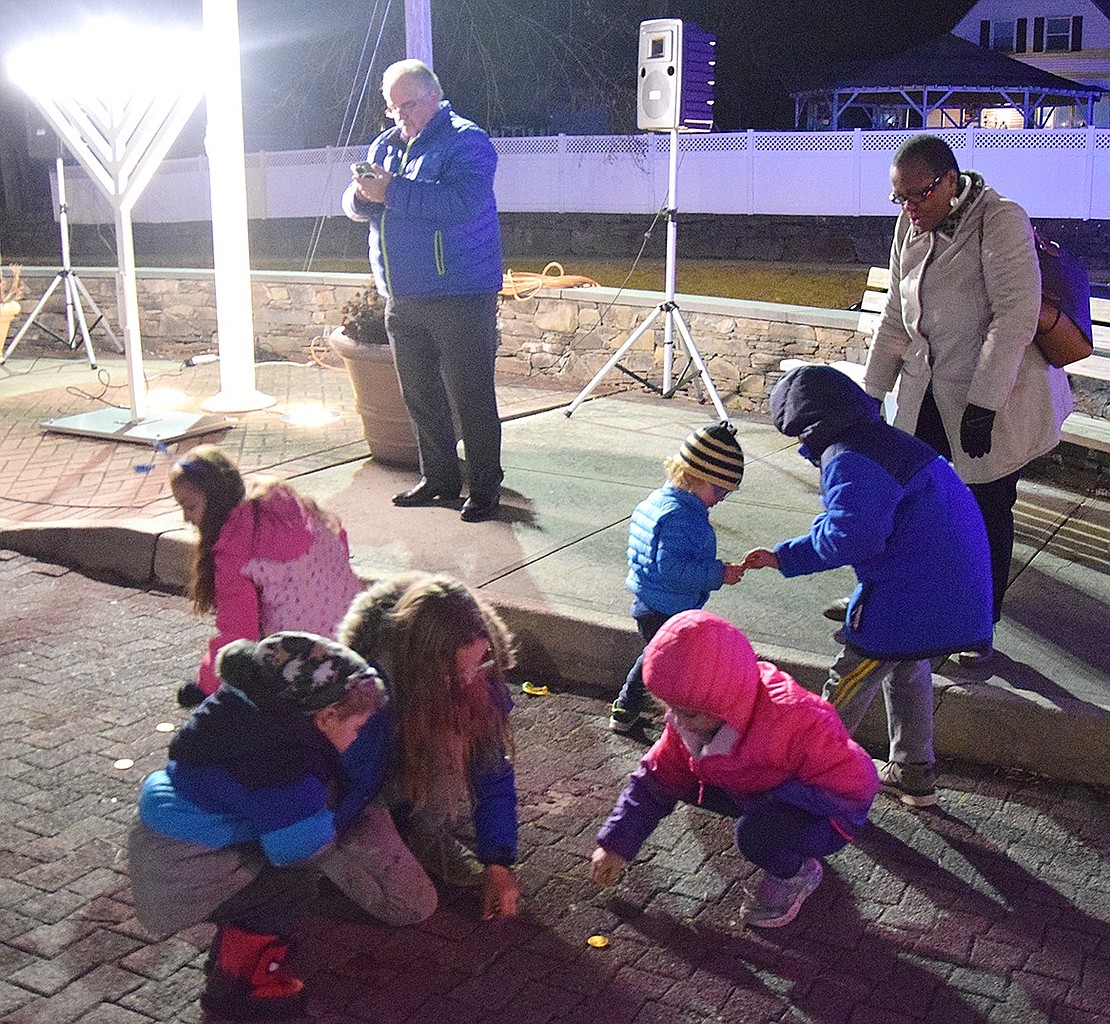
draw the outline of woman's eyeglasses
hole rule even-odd
[[[934,179],[930,185],[922,191],[906,195],[901,194],[894,192],[890,193],[889,200],[896,205],[901,206],[911,203],[919,204],[928,200],[936,190],[948,172],[944,171]]]

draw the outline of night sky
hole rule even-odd
[[[497,133],[510,130],[541,134],[563,132],[634,133],[638,22],[653,17],[680,17],[718,34],[717,130],[793,127],[792,89],[839,60],[886,55],[950,29],[972,6],[972,0],[762,0],[746,3],[689,0],[682,2],[635,3],[624,0],[536,0],[508,3],[491,0],[432,0],[434,64],[455,107]],[[239,0],[243,69],[245,135],[247,151],[309,148],[367,141],[381,125],[380,75],[386,64],[403,57],[403,0]],[[201,0],[6,0],[0,56],[21,39],[76,27],[91,13],[123,13],[130,18],[200,27]],[[25,137],[25,99],[4,75],[0,84],[0,146],[9,147]],[[203,109],[184,132],[170,155],[191,155],[202,152]],[[368,61],[381,27],[380,42],[366,88]],[[0,160],[0,179],[13,176],[10,161]]]
[[[793,110],[788,91],[811,73],[840,59],[889,54],[949,28],[971,7],[971,0],[781,0],[740,3],[703,0],[645,3],[597,0],[532,0],[526,2],[431,0],[435,62],[449,95],[461,110],[479,119],[521,123],[537,131],[552,108],[570,102],[610,108],[618,121],[632,111],[638,21],[654,17],[682,17],[718,34],[719,71],[718,128],[788,127]],[[366,73],[358,58],[372,20],[375,34],[387,0],[239,0],[247,131],[269,149],[335,143],[349,126],[342,123],[347,100]],[[38,0],[34,3],[5,4],[3,49],[46,26],[74,26],[89,13],[121,11],[134,18],[200,24],[200,0]],[[380,69],[403,54],[403,0],[389,0],[390,15],[372,78],[372,118],[380,113]],[[634,130],[634,125],[616,123],[611,130]],[[544,76],[560,80],[545,88]]]

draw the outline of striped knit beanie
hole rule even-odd
[[[736,437],[736,429],[726,420],[716,424],[696,430],[685,439],[675,459],[691,474],[731,491],[739,487],[744,471],[744,456]]]

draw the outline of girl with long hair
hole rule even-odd
[[[512,735],[508,717],[511,702],[504,679],[513,664],[512,639],[498,615],[462,583],[447,576],[407,573],[377,583],[357,597],[338,631],[343,643],[384,669],[391,685],[392,713],[396,722],[393,751],[385,793],[404,840],[427,871],[454,885],[481,884],[482,918],[514,916],[520,892],[511,868],[516,856],[517,824]],[[474,848],[471,852],[456,835],[468,811],[473,825]]]
[[[197,527],[199,538],[191,570],[188,592],[197,613],[215,612],[216,632],[199,667],[197,679],[179,688],[178,701],[184,707],[196,706],[219,687],[213,664],[220,648],[234,639],[256,640],[282,630],[296,629],[331,637],[361,584],[351,567],[347,536],[337,518],[286,484],[272,479],[260,479],[247,486],[237,466],[216,446],[207,444],[196,447],[176,463],[170,473],[170,486],[187,522]]]

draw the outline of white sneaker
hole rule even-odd
[[[958,654],[958,661],[960,665],[966,668],[978,670],[985,670],[992,668],[998,656],[998,651],[990,644],[986,649],[965,651]]]
[[[820,861],[812,857],[806,859],[795,876],[783,880],[766,872],[756,890],[754,897],[743,913],[745,923],[756,927],[771,928],[782,927],[794,919],[806,898],[817,888],[823,878],[823,868]]]

